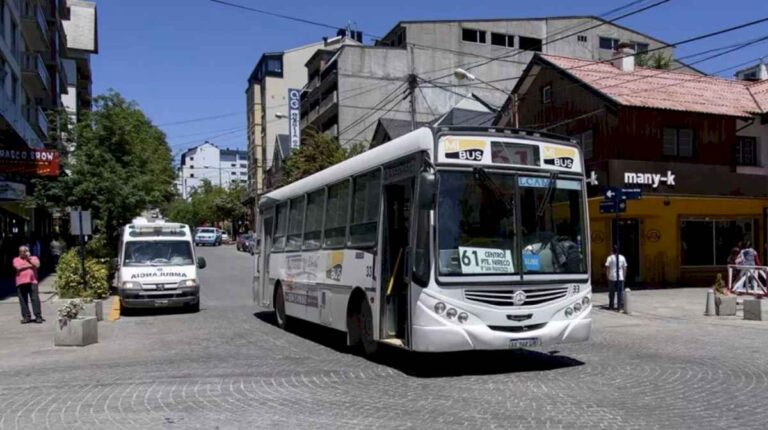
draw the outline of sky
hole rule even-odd
[[[136,102],[153,122],[165,131],[174,154],[209,139],[221,147],[245,149],[247,145],[245,107],[246,79],[263,52],[276,51],[319,41],[325,36],[334,36],[332,30],[237,9],[205,0],[97,0],[99,53],[92,58],[94,95],[111,89]],[[474,0],[470,1],[436,0],[341,1],[293,0],[281,1],[227,0],[234,3],[342,27],[350,23],[363,32],[374,35],[385,35],[398,21],[425,19],[514,18],[568,15],[597,15],[626,4],[630,0]],[[768,16],[768,2],[764,0],[743,0],[734,4],[721,0],[671,0],[663,5],[616,22],[669,43]],[[677,48],[677,57],[768,35],[768,22],[749,28]],[[761,57],[768,59],[768,41],[694,66],[710,74]],[[732,76],[733,70],[720,75]]]

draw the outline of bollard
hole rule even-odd
[[[707,292],[707,295],[705,309],[705,316],[713,316],[716,314],[715,307],[715,297],[714,290],[710,288]]]
[[[631,292],[630,288],[625,288],[624,293],[624,313],[627,315],[631,315],[631,305],[630,307],[631,302],[630,295],[631,297]]]

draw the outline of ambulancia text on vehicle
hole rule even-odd
[[[349,344],[359,345],[372,354],[381,342],[417,351],[525,348],[588,340],[591,329],[591,288],[589,268],[589,237],[583,160],[580,148],[562,136],[520,130],[454,127],[429,128],[422,128],[263,196],[258,204],[259,220],[256,236],[262,239],[255,255],[254,298],[260,305],[273,308],[282,327],[296,317],[346,332]]]
[[[117,284],[121,305],[123,309],[166,307],[185,307],[193,311],[199,310],[200,298],[200,285],[197,269],[206,267],[205,260],[201,257],[196,258],[191,231],[187,225],[160,221],[148,222],[142,218],[138,218],[124,227],[119,247]]]

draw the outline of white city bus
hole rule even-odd
[[[450,127],[432,129],[424,127],[315,174],[264,195],[258,204],[260,243],[253,285],[254,299],[260,306],[275,309],[278,324],[283,327],[295,317],[346,332],[349,345],[361,345],[367,353],[373,353],[381,342],[417,351],[446,351],[532,347],[588,340],[591,329],[591,295],[588,230],[584,167],[580,149],[566,138],[548,134],[505,129]]]

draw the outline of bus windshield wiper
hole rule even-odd
[[[491,177],[483,167],[475,167],[473,170],[473,175],[475,179],[489,189],[493,193],[495,198],[503,204],[507,214],[512,213],[514,209],[513,203],[505,198],[503,192],[499,186]]]
[[[553,197],[558,175],[557,172],[551,172],[549,176],[549,183],[546,191],[536,212],[537,214],[537,219],[542,217],[547,205],[550,204]]]

